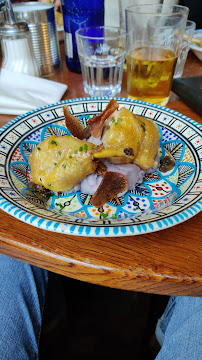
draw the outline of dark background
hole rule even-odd
[[[181,5],[186,6],[189,8],[189,12],[188,19],[193,21],[196,22],[196,29],[201,29],[202,27],[202,1],[200,0],[182,0],[178,2]]]
[[[43,318],[43,324],[40,342],[40,360],[65,359],[87,360],[120,359],[130,359],[132,354],[133,360],[154,360],[159,350],[158,344],[155,340],[153,335],[155,331],[156,322],[163,312],[170,297],[166,296],[140,293],[109,288],[86,283],[49,272],[49,281]]]

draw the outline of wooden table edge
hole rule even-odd
[[[45,269],[52,272],[68,277],[98,285],[125,290],[164,295],[189,296],[202,296],[202,278],[190,278],[186,276],[182,277],[172,275],[166,276],[166,275],[151,271],[147,271],[139,266],[135,268],[135,266],[122,269],[97,263],[98,264],[93,263],[86,259],[80,260],[62,256],[56,253],[51,253],[38,247],[29,245],[21,244],[17,241],[9,238],[3,238],[0,234],[0,253],[10,257]]]

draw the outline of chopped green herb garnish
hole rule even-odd
[[[48,186],[51,186],[51,183],[48,183]]]
[[[58,151],[58,154],[61,155],[61,151]]]
[[[93,146],[93,149],[96,149],[97,147],[97,145]]]
[[[115,122],[115,119],[113,117],[112,122]]]
[[[146,131],[145,126],[144,124],[141,124],[141,128],[142,126],[144,133]]]
[[[118,118],[117,121],[122,121],[122,118]]]
[[[75,154],[79,153],[78,152],[78,150],[75,150]]]
[[[81,153],[83,151],[83,147],[80,147],[79,150]]]
[[[137,140],[137,144],[139,144],[139,140]]]
[[[119,122],[115,122],[115,125],[119,124],[117,123]]]
[[[36,148],[39,150],[41,150],[41,148],[39,147]]]
[[[112,218],[115,219],[117,219],[117,215],[116,214],[112,214]]]
[[[58,163],[54,163],[55,167],[57,164]]]
[[[53,139],[51,142],[51,144],[53,144],[57,146],[57,144],[55,140]]]
[[[88,148],[86,143],[85,145],[84,143],[84,151],[87,151],[87,147]]]
[[[102,213],[99,214],[104,218],[108,217],[108,214],[106,214],[102,212]]]
[[[62,164],[62,167],[65,168],[67,166],[64,164]]]
[[[69,158],[70,159],[73,157],[70,155]]]

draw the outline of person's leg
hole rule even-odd
[[[0,255],[0,359],[3,360],[36,360],[38,357],[38,345],[42,320],[42,312],[44,304],[46,288],[48,280],[48,272],[42,269],[2,255]]]
[[[155,360],[202,360],[202,298],[190,297],[175,297],[171,296],[165,311],[160,320],[158,321],[156,329],[156,337],[162,347]]]

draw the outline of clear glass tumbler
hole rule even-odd
[[[190,47],[192,39],[192,37],[196,27],[196,23],[192,21],[188,20],[186,24],[186,27],[184,33],[183,39],[181,44],[179,53],[175,70],[174,77],[175,78],[179,78],[182,76],[185,64]]]
[[[126,27],[128,35],[127,60],[127,81],[128,95],[130,98],[155,103],[160,105],[164,105],[168,103],[174,73],[178,55],[186,24],[188,13],[188,8],[183,6],[175,5],[138,5],[126,8]]]
[[[147,4],[161,4],[166,3],[164,4],[174,5],[178,3],[178,0],[119,0],[119,13],[120,27],[124,29],[125,29],[125,12],[126,8],[135,5],[140,5],[144,3]]]
[[[79,57],[83,77],[84,91],[91,96],[114,96],[121,91],[123,67],[126,51],[126,31],[115,27],[106,27],[103,26],[99,27],[95,27],[83,28],[76,31],[76,38]]]

